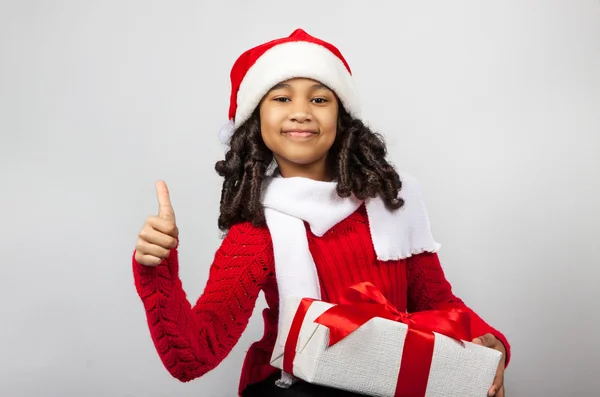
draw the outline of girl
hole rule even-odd
[[[173,376],[183,382],[197,378],[215,368],[232,350],[246,327],[261,290],[269,307],[263,311],[265,329],[263,337],[252,345],[246,355],[239,384],[239,396],[351,396],[355,394],[298,382],[286,390],[275,385],[282,373],[270,363],[285,297],[293,294],[321,299],[336,304],[347,287],[366,280],[376,285],[399,310],[408,312],[455,308],[470,309],[453,294],[436,254],[439,247],[431,235],[428,217],[416,181],[407,175],[400,176],[386,158],[386,148],[382,140],[360,120],[360,107],[349,66],[337,48],[298,29],[289,36],[260,45],[245,52],[235,63],[231,72],[232,92],[229,112],[230,126],[222,135],[229,148],[224,159],[216,164],[216,171],[224,178],[218,224],[226,236],[215,255],[204,292],[193,307],[189,304],[178,275],[178,231],[166,184],[160,180],[156,185],[159,207],[158,216],[150,216],[141,230],[132,259],[135,285],[145,308],[150,332],[163,364]],[[471,311],[474,342],[499,350],[503,356],[488,395],[504,396],[503,375],[510,358],[510,348],[505,336]]]

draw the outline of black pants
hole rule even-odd
[[[244,397],[352,397],[363,396],[363,395],[350,392],[311,384],[300,380],[287,389],[281,388],[275,385],[275,380],[279,379],[280,375],[277,374],[261,382],[250,385],[246,388],[242,395]]]

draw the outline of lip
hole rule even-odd
[[[314,130],[302,129],[291,129],[289,130],[284,130],[283,129],[282,134],[287,137],[297,139],[305,139],[310,138],[317,135],[319,133],[318,132]]]

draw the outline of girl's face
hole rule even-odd
[[[264,97],[259,106],[262,137],[266,145],[273,153],[283,177],[301,176],[324,180],[330,179],[326,165],[326,157],[336,138],[338,115],[338,101],[333,91],[316,81],[309,79],[298,78],[285,81],[272,88]]]

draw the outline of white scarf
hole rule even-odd
[[[304,221],[308,223],[312,233],[319,237],[357,210],[363,202],[354,197],[342,198],[337,195],[335,182],[322,182],[300,177],[282,178],[276,173],[274,177],[269,177],[265,182],[262,200],[265,210],[266,223],[271,235],[273,245],[276,277],[279,296],[279,330],[281,330],[281,320],[285,311],[286,297],[293,296],[321,299],[319,280],[315,264],[309,249]],[[404,173],[401,177],[403,184],[399,197],[403,198],[405,203],[403,208],[392,212],[386,208],[380,197],[365,201],[371,236],[377,259],[384,261],[401,259],[424,252],[437,252],[440,246],[432,236],[428,214],[416,179]],[[276,383],[281,387],[289,387],[296,379],[282,370],[282,378]]]
[[[363,202],[354,197],[342,198],[337,195],[335,182],[322,182],[300,177],[286,178],[276,176],[266,179],[262,200],[265,210],[266,221],[271,235],[273,245],[276,277],[278,285],[281,314],[285,309],[286,296],[308,297],[320,299],[320,286],[315,264],[309,250],[304,221],[308,223],[312,232],[319,237],[357,210]],[[405,200],[404,208],[396,211],[389,211],[380,198],[369,199],[365,201],[371,235],[377,258],[383,261],[401,259],[424,252],[435,252],[441,247],[432,236],[428,214],[416,179],[408,175],[402,175],[403,186],[399,196]]]

